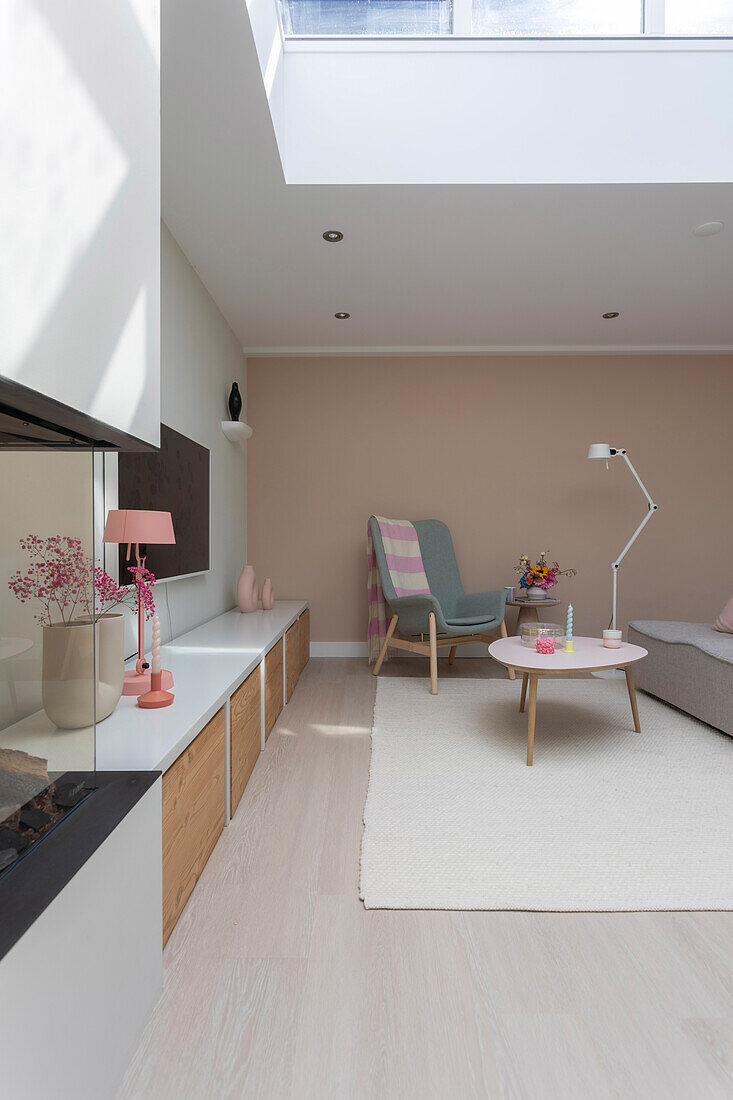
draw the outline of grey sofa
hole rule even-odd
[[[629,624],[628,641],[648,649],[648,657],[634,666],[634,677],[638,687],[715,727],[729,735],[733,735],[733,635],[716,631],[710,624],[666,621],[634,621]]]

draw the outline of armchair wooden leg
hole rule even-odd
[[[432,695],[437,695],[438,691],[437,680],[437,635],[436,618],[434,612],[430,612],[429,617],[430,657],[430,676],[431,684],[430,691]]]
[[[457,646],[451,646],[449,652],[449,660],[448,658],[449,667],[453,665],[457,649]]]
[[[383,643],[373,670],[373,675],[378,676],[385,657],[390,640],[395,630],[399,616],[394,615],[391,620]]]
[[[504,638],[508,637],[507,631],[506,624],[503,619],[500,628],[501,637]],[[509,667],[508,670],[509,680],[515,680],[516,674],[514,668]]]

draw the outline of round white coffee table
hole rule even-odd
[[[647,656],[647,651],[642,647],[624,642],[619,649],[609,649],[604,647],[601,639],[578,637],[573,639],[574,653],[566,653],[561,648],[551,655],[539,654],[534,648],[522,646],[519,636],[499,639],[489,645],[489,652],[499,663],[523,672],[519,712],[524,712],[527,689],[529,685],[527,765],[533,765],[533,756],[538,678],[544,675],[564,675],[620,668],[624,669],[635,729],[637,733],[641,732],[637,702],[631,665]]]

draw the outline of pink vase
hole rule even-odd
[[[250,565],[245,565],[238,581],[237,588],[237,604],[241,613],[249,613],[257,611],[259,595],[258,586],[254,568]]]
[[[272,583],[269,577],[267,578],[264,583],[262,590],[262,606],[264,610],[271,610],[274,605],[274,593]]]

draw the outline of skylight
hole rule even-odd
[[[502,38],[664,36],[733,36],[733,0],[281,0],[285,37],[430,37],[469,36]]]

